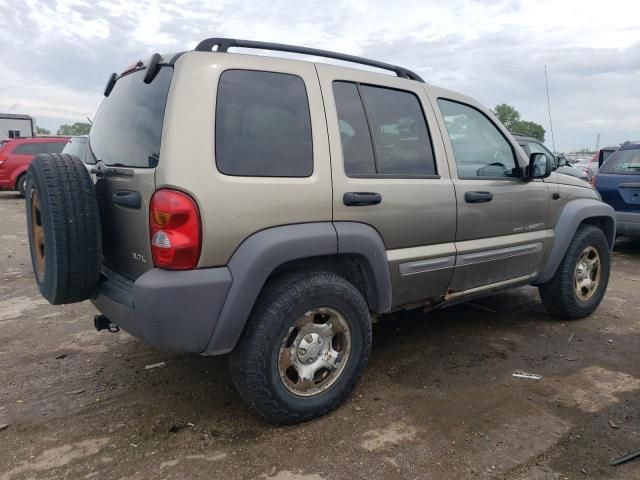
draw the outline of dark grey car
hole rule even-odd
[[[519,144],[526,152],[529,156],[533,153],[542,153],[553,161],[557,172],[575,177],[588,182],[589,178],[585,172],[582,169],[575,167],[563,157],[554,155],[545,145],[535,138],[519,134],[512,134]]]

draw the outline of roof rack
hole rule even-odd
[[[287,52],[334,59],[366,65],[380,69],[392,71],[399,77],[414,80],[424,83],[424,80],[417,74],[409,70],[402,67],[356,56],[318,49],[289,45],[276,43],[226,38],[209,38],[202,41],[196,46],[195,51],[212,51],[213,47],[217,46],[216,52],[227,52],[229,48],[233,47]]]

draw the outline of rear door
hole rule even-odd
[[[452,273],[455,253],[456,204],[441,137],[423,85],[417,82],[385,75],[372,76],[369,72],[317,64],[327,117],[327,123],[331,148],[331,163],[333,178],[333,220],[366,223],[380,233],[386,248],[393,283],[392,302],[394,307],[444,295]],[[363,203],[352,202],[354,196],[361,195]]]
[[[109,96],[105,98],[96,116],[89,138],[88,156],[98,174],[95,186],[101,213],[104,263],[109,268],[133,280],[152,267],[149,233],[149,202],[155,190],[155,170],[161,159],[161,143],[164,112],[172,77],[173,67],[163,66],[150,84],[143,83],[144,69],[125,74],[119,78]]]

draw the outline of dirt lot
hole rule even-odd
[[[640,446],[640,241],[618,240],[609,291],[600,309],[589,319],[564,324],[547,317],[534,288],[524,288],[427,315],[413,312],[386,319],[374,326],[374,345],[369,367],[350,401],[329,416],[303,425],[278,428],[264,422],[245,407],[233,389],[224,356],[210,358],[157,351],[126,334],[97,333],[92,327],[93,308],[88,302],[53,308],[38,295],[29,264],[23,201],[14,194],[0,192],[0,424],[10,424],[0,432],[0,480],[27,478],[122,478],[283,479],[304,480],[341,479],[432,479],[491,478],[527,479],[640,478],[640,459],[612,468],[608,461]],[[513,378],[512,373],[518,369],[543,375],[541,380]],[[166,362],[165,368],[145,370],[145,365]]]

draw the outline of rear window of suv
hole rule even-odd
[[[90,151],[95,160],[111,166],[137,167],[148,168],[157,166],[159,159],[164,113],[173,71],[173,67],[163,66],[150,84],[144,84],[143,79],[145,70],[134,72],[119,78],[109,96],[104,99],[92,126],[89,139]]]
[[[226,70],[220,77],[216,102],[215,149],[217,169],[223,174],[236,176],[293,177],[309,177],[313,170],[313,155],[310,113],[304,80],[296,75],[260,71],[238,70]]]
[[[640,148],[636,148],[632,149],[621,149],[611,155],[602,169],[602,173],[625,174],[640,174]]]

